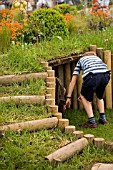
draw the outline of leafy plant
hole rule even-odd
[[[34,35],[34,37],[39,37],[39,35],[43,37],[41,38],[45,38],[49,39],[53,36],[64,36],[68,35],[68,30],[65,19],[59,14],[60,13],[52,9],[48,9],[44,8],[45,9],[39,9],[34,11],[31,15],[29,19],[29,25]],[[38,33],[41,32],[41,35]]]
[[[64,15],[67,13],[72,14],[70,15],[75,15],[77,12],[76,6],[72,6],[68,4],[59,4],[53,7],[53,9],[54,9],[60,13]]]

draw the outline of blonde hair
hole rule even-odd
[[[82,55],[84,56],[88,56],[95,55],[96,57],[96,53],[93,51],[88,51],[90,52],[86,52]]]

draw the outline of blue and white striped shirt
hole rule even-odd
[[[77,74],[80,74],[80,70],[84,70],[83,71],[82,79],[83,78],[88,74],[91,73],[95,74],[98,73],[103,73],[108,71],[107,66],[99,57],[92,55],[94,56],[85,56],[79,59],[79,61],[77,63],[75,68],[74,69],[73,75],[75,74],[79,75]]]

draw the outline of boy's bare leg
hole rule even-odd
[[[81,100],[87,114],[88,118],[93,117],[94,117],[93,112],[92,106],[91,102],[87,101],[84,96],[80,95]]]
[[[104,113],[104,100],[102,99],[98,99],[97,97],[97,104],[99,112],[100,113]]]

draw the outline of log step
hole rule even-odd
[[[74,155],[75,154],[77,154],[83,150],[88,144],[88,142],[86,138],[83,138],[79,139],[61,148],[47,156],[46,159],[50,161],[50,162],[57,163],[63,162]]]
[[[36,120],[29,121],[25,122],[16,123],[2,126],[0,126],[0,131],[5,131],[3,132],[11,131],[26,130],[32,131],[37,130],[43,128],[43,129],[47,129],[56,127],[58,123],[58,119],[55,117],[51,117],[53,118],[47,118]]]
[[[40,104],[44,104],[45,102],[45,96],[43,95],[44,96],[39,96],[33,95],[35,96],[12,96],[4,97],[0,97],[0,102],[4,101],[9,102],[12,100],[13,101],[17,103],[17,104],[21,102],[21,103],[25,103]]]
[[[33,78],[34,79],[40,79],[45,78],[43,79],[47,78],[47,72],[44,72],[40,73],[32,73],[28,74],[14,75],[10,75],[0,76],[0,84],[2,84],[6,85],[10,83],[19,83],[25,81],[25,80]]]
[[[87,142],[92,143],[94,139],[94,135],[90,134],[85,134],[84,137],[89,141]]]
[[[67,133],[71,133],[72,134],[75,130],[75,126],[72,126],[70,125],[65,127],[65,132]]]
[[[79,139],[83,137],[83,131],[74,131],[73,134]]]
[[[96,148],[101,149],[103,148],[105,142],[104,138],[94,138],[94,146],[95,144]]]

